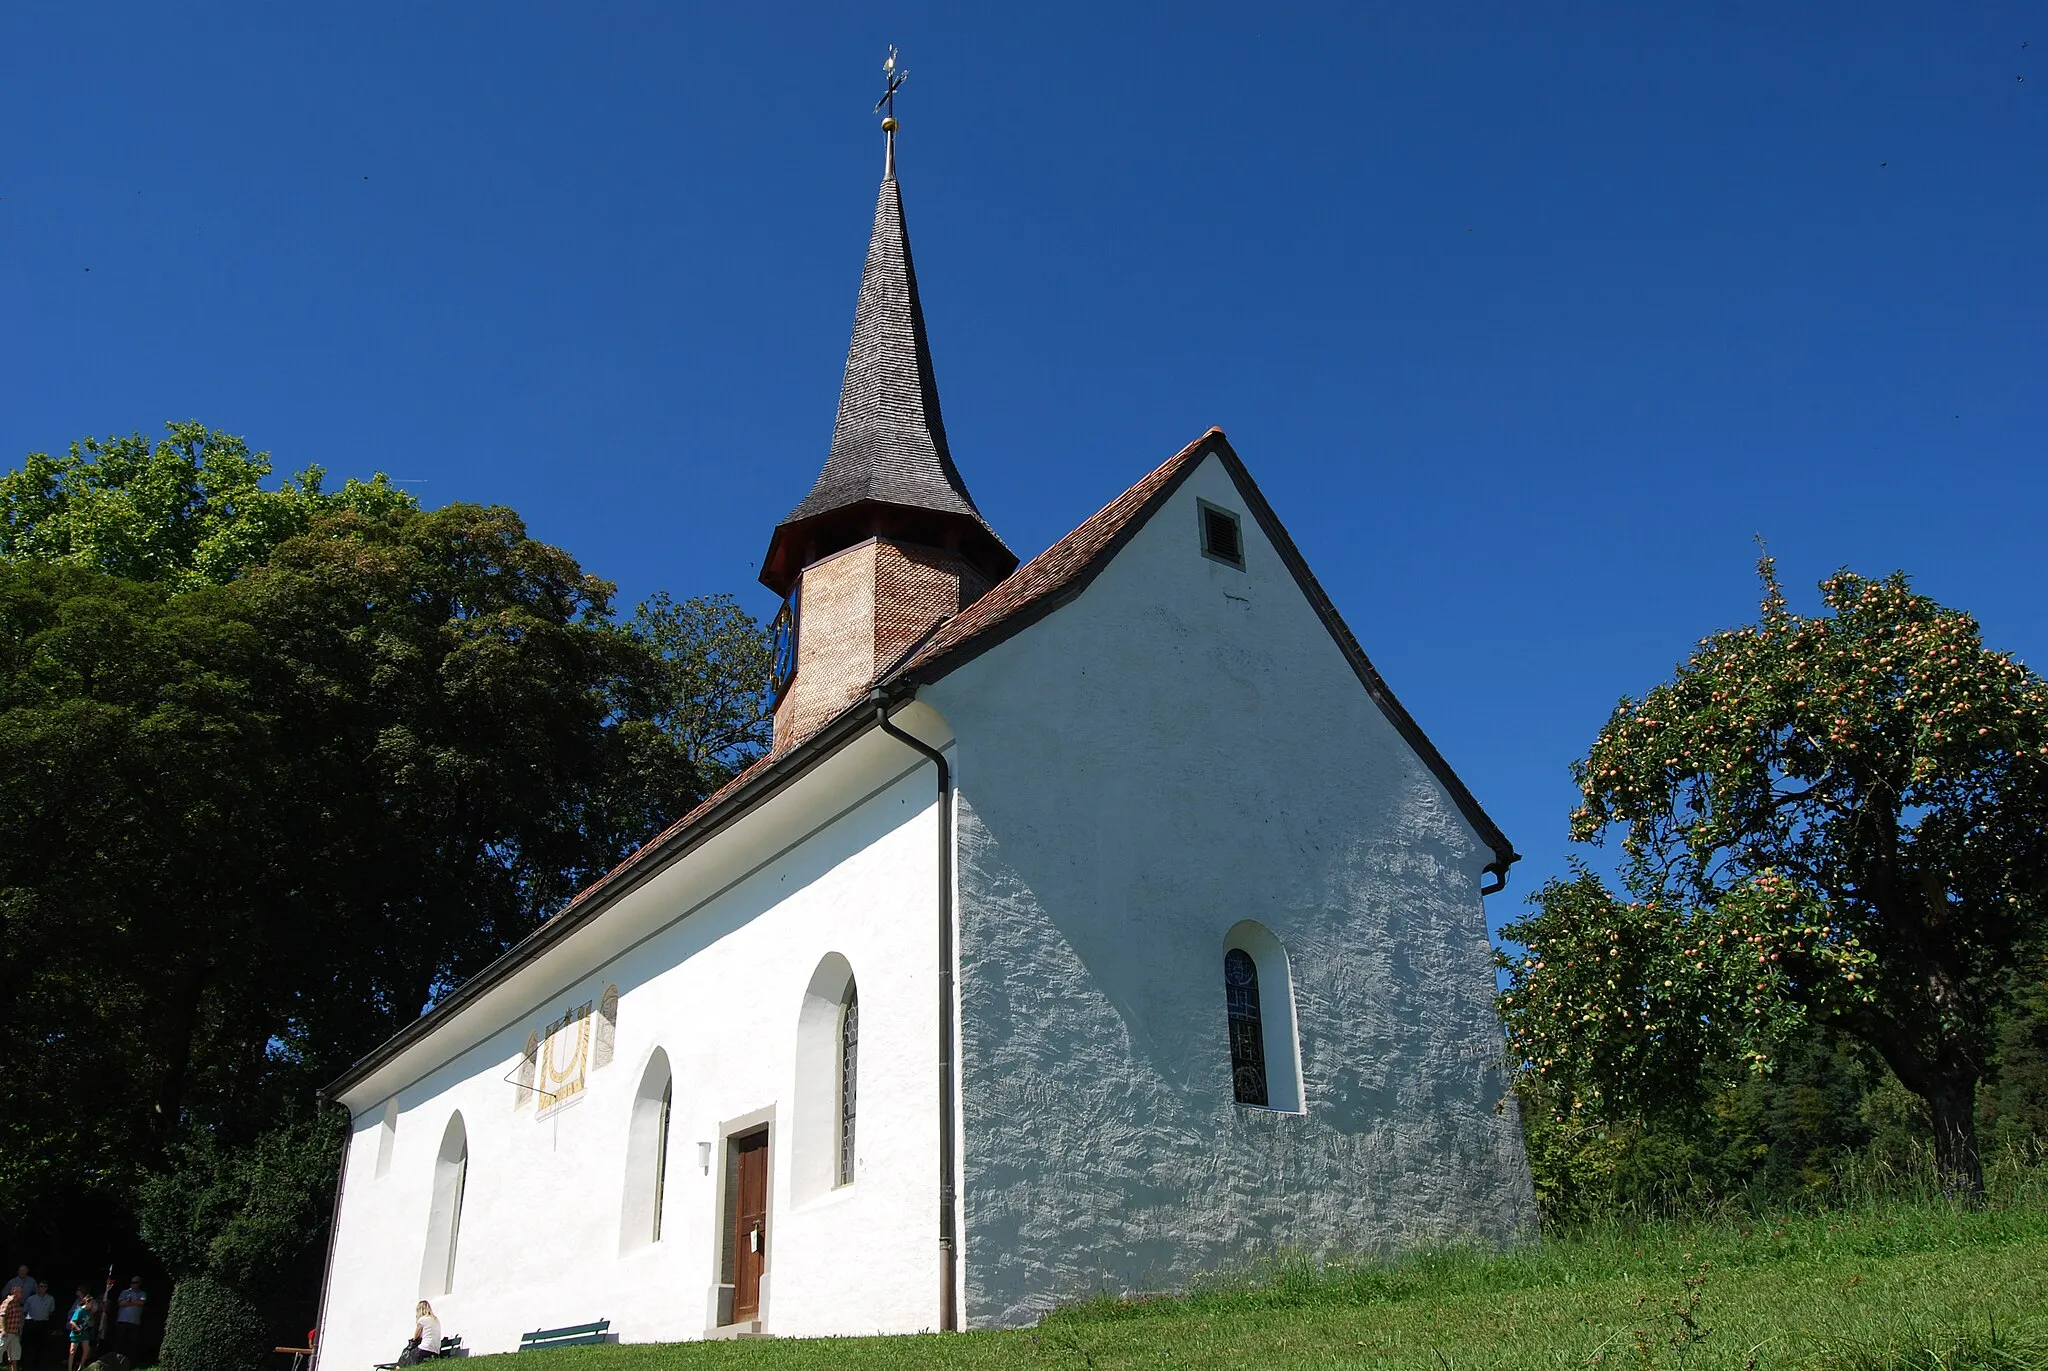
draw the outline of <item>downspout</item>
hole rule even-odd
[[[338,1224],[353,1138],[353,1112],[342,1106],[348,1115],[349,1135],[344,1141],[330,1221],[330,1228],[319,1303],[314,1327],[315,1337],[312,1343],[311,1371],[316,1371],[322,1359],[326,1338],[326,1312],[338,1237]],[[328,1098],[324,1091],[316,1091],[316,1103],[341,1103]]]
[[[1482,867],[1482,872],[1494,876],[1493,884],[1482,885],[1479,892],[1481,896],[1495,894],[1504,889],[1507,883],[1508,869],[1519,858],[1519,854],[1512,854],[1504,858],[1500,858]]]
[[[941,1269],[940,1332],[957,1331],[955,1138],[954,1099],[954,959],[952,877],[952,792],[950,766],[941,752],[892,724],[889,701],[879,689],[870,694],[880,729],[932,761],[937,769],[938,805],[939,1111],[939,1244]]]

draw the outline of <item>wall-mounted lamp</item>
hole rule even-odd
[[[701,1141],[697,1144],[699,1153],[699,1163],[704,1174],[708,1176],[710,1170],[713,1144],[708,1141]]]

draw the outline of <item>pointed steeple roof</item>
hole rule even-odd
[[[947,442],[894,165],[892,129],[888,165],[879,193],[829,457],[808,496],[777,526],[760,579],[785,595],[804,565],[863,538],[883,534],[949,547],[980,567],[994,582],[1018,563],[981,515],[954,463]]]

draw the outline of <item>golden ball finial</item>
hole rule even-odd
[[[898,122],[892,115],[884,118],[881,123],[881,127],[883,131],[891,133],[896,132],[899,126]]]

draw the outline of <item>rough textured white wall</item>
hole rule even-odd
[[[762,1110],[773,1114],[769,1257],[763,1312],[767,1332],[784,1335],[909,1332],[937,1323],[936,1195],[935,810],[931,768],[895,742],[866,746],[863,777],[835,779],[847,800],[883,788],[748,875],[703,874],[693,854],[599,919],[639,922],[661,930],[603,966],[579,955],[580,934],[547,954],[557,992],[466,1048],[460,1020],[407,1055],[416,1079],[401,1088],[387,1167],[376,1165],[386,1115],[383,1095],[358,1100],[320,1363],[337,1371],[392,1359],[409,1334],[424,1256],[434,1159],[451,1113],[462,1111],[471,1149],[452,1292],[431,1297],[446,1327],[479,1352],[511,1350],[522,1331],[609,1318],[623,1342],[705,1337],[719,1254],[721,1127]],[[790,1162],[798,1012],[820,960],[839,953],[857,976],[861,1010],[858,1164],[855,1184],[792,1203]],[[527,1034],[613,984],[622,990],[614,1061],[588,1075],[586,1092],[538,1119],[533,1105],[515,1110],[515,1080]],[[674,1085],[662,1241],[621,1253],[633,1097],[657,1048],[673,1063]],[[699,1166],[699,1142],[715,1144],[710,1176]]]
[[[1323,1256],[1458,1235],[1506,1239],[1534,1217],[1527,1169],[1514,1112],[1495,1113],[1504,1085],[1479,869],[1491,857],[1439,784],[1373,704],[1215,458],[1208,459],[1075,601],[926,690],[960,739],[960,854],[966,1309],[973,1327],[1015,1323],[1091,1290],[1165,1289],[1283,1248]],[[1251,918],[1283,940],[1293,971],[1307,1112],[1288,1115],[1233,1104],[1222,976],[1226,934]],[[1203,558],[1197,539],[1197,497],[1243,514],[1246,571]]]

